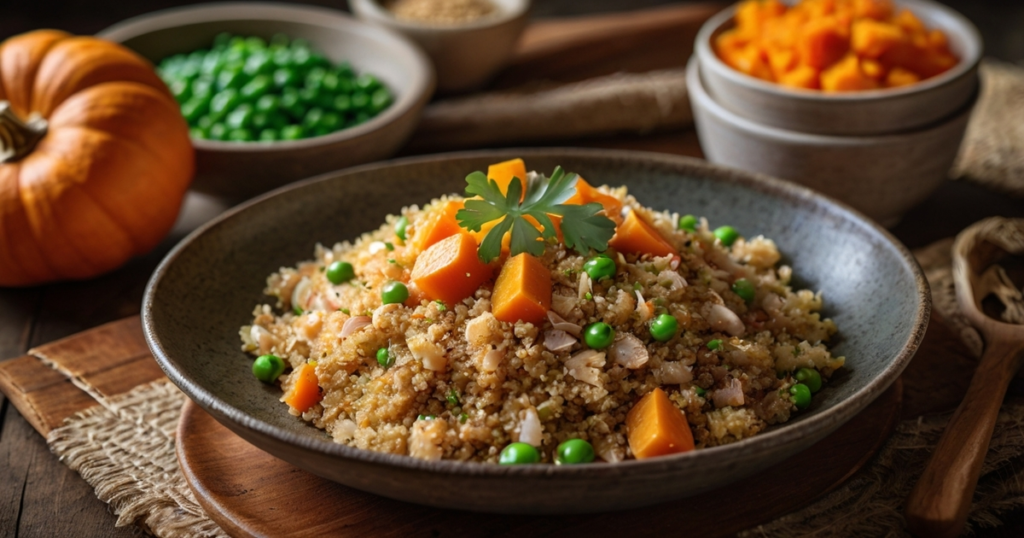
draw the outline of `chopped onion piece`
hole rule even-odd
[[[647,350],[642,341],[632,334],[620,332],[608,352],[611,359],[616,363],[628,369],[638,369],[647,363],[649,359],[649,355]]]
[[[354,317],[351,317],[344,322],[339,337],[343,339],[358,331],[372,323],[372,319],[367,316],[358,316]]]
[[[738,407],[744,405],[745,401],[741,382],[735,378],[731,378],[730,383],[727,387],[714,391],[712,396],[715,406],[719,408],[729,406]]]
[[[543,344],[549,351],[558,352],[569,349],[579,341],[575,337],[562,330],[554,329],[545,331]]]
[[[554,329],[564,331],[577,337],[582,333],[582,326],[568,322],[557,313],[552,310],[548,310],[547,316]]]
[[[713,329],[726,332],[730,335],[740,337],[744,335],[745,331],[745,327],[742,321],[737,315],[724,305],[715,304],[711,306],[709,315],[707,320]]]
[[[520,423],[519,442],[526,443],[536,447],[542,444],[543,430],[537,413],[535,409],[531,407],[520,412],[521,421]]]

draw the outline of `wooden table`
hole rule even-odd
[[[44,441],[6,400],[0,395],[0,536],[75,536],[80,538],[136,535],[134,528],[114,528],[115,518],[78,475],[63,465],[50,453]],[[0,289],[0,360],[20,356],[34,346],[139,312],[142,294],[150,273],[166,252],[191,229],[224,208],[217,202],[193,195],[174,231],[154,252],[133,260],[113,273],[90,281],[63,283],[25,289]],[[905,218],[892,232],[911,249],[951,235],[985,216],[1024,217],[1024,203],[964,182],[949,182]],[[45,1],[20,3],[0,24],[0,38],[32,27],[57,26],[80,32],[95,31],[120,18],[177,2],[153,0],[126,3],[98,2],[112,6],[106,18],[69,19],[58,9],[48,20],[45,8],[54,2]],[[977,20],[987,39],[1004,59],[1024,60],[1024,47],[1008,37],[1024,32],[1023,28],[1005,22],[1015,17],[999,17],[981,8],[996,6],[1008,15],[1024,13],[1024,5],[1018,2],[947,0]],[[569,142],[560,145],[642,149],[699,156],[692,130],[637,137],[621,137]],[[538,2],[537,11],[544,15],[578,14],[584,4],[561,0]],[[1024,511],[1009,515],[1007,526],[982,534],[986,536],[1024,536]],[[626,0],[603,0],[585,4],[588,10],[609,10],[637,4]],[[647,6],[664,1],[641,2]]]

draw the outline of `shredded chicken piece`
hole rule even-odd
[[[427,460],[439,460],[443,455],[442,443],[447,426],[446,421],[434,419],[430,420],[417,420],[413,425],[409,440],[409,455],[416,458]]]
[[[419,334],[407,340],[407,345],[413,357],[422,362],[424,368],[433,371],[444,371],[447,365],[447,359],[442,348],[430,340],[429,336],[425,334]]]
[[[741,382],[735,378],[731,378],[730,383],[727,387],[713,391],[712,398],[717,408],[729,406],[736,407],[742,406],[745,401]]]
[[[543,429],[538,416],[536,409],[531,407],[520,412],[519,442],[526,443],[536,447],[541,445],[543,438]]]

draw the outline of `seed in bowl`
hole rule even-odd
[[[266,291],[276,302],[256,306],[252,324],[241,328],[242,349],[256,357],[281,356],[288,369],[255,368],[254,386],[276,372],[288,412],[326,431],[334,441],[360,448],[431,460],[446,459],[507,464],[581,464],[649,458],[731,443],[751,436],[813,405],[813,396],[846,361],[831,354],[826,344],[837,329],[832,320],[821,318],[822,294],[790,288],[792,269],[782,264],[774,241],[760,236],[746,239],[737,229],[724,240],[701,218],[681,226],[677,215],[645,208],[623,188],[594,187],[577,175],[557,169],[548,177],[528,170],[519,158],[467,176],[466,196],[442,196],[423,207],[411,206],[354,242],[315,248],[314,259],[281,269],[268,278]]]
[[[293,140],[324,135],[363,123],[386,109],[394,98],[385,85],[371,74],[357,74],[347,62],[335,65],[312,49],[306,41],[277,34],[267,43],[261,38],[219,34],[210,48],[168,57],[159,64],[158,71],[181,105],[182,113],[190,125],[191,136],[196,139],[225,140],[234,142]]]
[[[790,87],[837,92],[897,87],[912,84],[945,72],[957,64],[958,60],[949,48],[946,35],[939,29],[929,30],[909,9],[896,10],[890,0],[803,0],[790,7],[776,0],[744,0],[736,10],[735,27],[720,34],[714,41],[715,53],[729,66],[748,75]]]

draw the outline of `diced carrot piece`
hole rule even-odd
[[[295,382],[290,392],[286,395],[284,399],[287,404],[294,409],[300,412],[305,412],[314,405],[320,402],[322,396],[318,383],[318,379],[315,370],[315,363],[306,363],[301,366]]]
[[[877,58],[904,40],[903,34],[900,28],[896,25],[864,18],[853,23],[852,29],[851,46],[856,53],[863,57],[870,58]]]
[[[640,255],[649,254],[656,256],[678,255],[676,249],[657,232],[651,225],[646,222],[634,211],[630,211],[621,224],[617,226],[616,233],[608,244],[612,247],[621,252],[631,253]]]
[[[527,253],[523,253],[506,260],[496,281],[491,298],[492,313],[498,320],[513,323],[520,320],[538,325],[544,319],[551,305],[552,289],[551,274],[539,259]]]
[[[925,28],[922,22],[910,11],[904,8],[902,11],[893,18],[893,22],[911,36],[917,34],[922,34],[925,32]]]
[[[795,53],[792,49],[776,48],[772,48],[767,51],[768,63],[772,71],[774,79],[781,83],[781,79],[788,73],[797,67],[797,58]]]
[[[736,63],[735,68],[746,74],[766,80],[773,80],[771,69],[764,54],[762,52],[759,46],[751,44],[738,51],[734,59]]]
[[[827,91],[847,91],[873,89],[878,87],[877,83],[861,71],[857,56],[851,54],[838,63],[822,72],[820,79],[822,90]]]
[[[513,159],[488,166],[487,178],[495,181],[503,194],[507,194],[508,187],[511,182],[513,177],[519,177],[524,196],[525,195],[526,177],[527,172],[524,161],[520,158]]]
[[[889,0],[854,0],[853,7],[855,17],[860,18],[867,18],[881,21],[889,19],[892,15],[893,11],[893,6]]]
[[[410,279],[422,293],[431,300],[440,300],[449,305],[454,305],[472,294],[491,277],[492,269],[481,261],[477,254],[477,243],[469,233],[458,233],[434,244],[419,255],[412,270]]]
[[[578,180],[576,186],[576,193],[565,202],[565,204],[574,204],[583,205],[596,202],[604,206],[604,215],[617,223],[622,223],[622,211],[623,205],[622,201],[615,197],[604,193],[592,186],[581,177]]]
[[[920,77],[916,74],[908,70],[898,67],[894,67],[888,74],[885,80],[885,85],[888,87],[895,87],[909,85],[920,81]]]
[[[626,422],[628,442],[635,458],[640,459],[690,451],[695,448],[692,432],[683,411],[670,401],[666,393],[661,388],[656,388],[634,405],[627,415]]]
[[[887,72],[884,66],[879,61],[868,59],[863,59],[860,63],[860,68],[865,75],[876,80],[881,80],[886,76]]]
[[[849,37],[844,28],[840,26],[834,18],[811,20],[805,25],[802,36],[797,42],[797,50],[801,63],[822,70],[838,61],[845,55],[849,48]]]
[[[416,251],[421,252],[440,241],[463,231],[456,218],[457,212],[464,207],[463,201],[448,201],[441,207],[437,208],[421,220],[415,227],[411,241],[412,248]]]
[[[801,65],[789,72],[785,73],[778,77],[779,84],[786,86],[799,88],[812,89],[820,89],[819,72],[815,69],[809,66]]]

